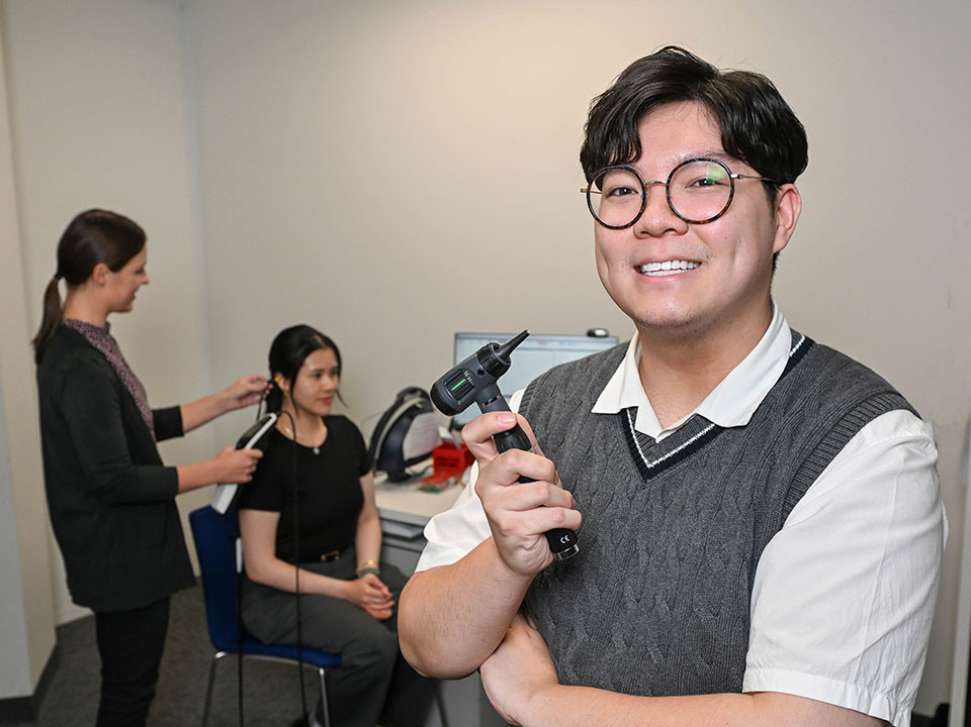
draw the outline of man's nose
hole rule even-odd
[[[634,232],[639,236],[659,237],[670,232],[681,234],[687,231],[687,224],[673,212],[667,198],[667,189],[664,182],[656,181],[645,184],[647,203],[643,213],[634,226]]]

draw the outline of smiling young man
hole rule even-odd
[[[807,164],[807,143],[803,127],[768,78],[748,72],[722,72],[686,51],[669,46],[632,64],[592,106],[581,156],[594,228],[598,272],[608,294],[631,319],[637,332],[629,344],[549,371],[516,397],[521,423],[536,436],[536,451],[497,454],[490,437],[517,422],[512,414],[486,414],[466,426],[465,437],[477,458],[478,476],[453,509],[433,519],[425,531],[429,544],[400,601],[401,649],[417,669],[450,678],[479,669],[490,700],[508,720],[525,725],[908,725],[926,653],[946,527],[935,470],[936,450],[930,429],[899,393],[869,369],[791,329],[769,295],[775,259],[794,233],[802,202],[794,182]],[[542,533],[554,527],[580,528],[580,555],[555,564]]]

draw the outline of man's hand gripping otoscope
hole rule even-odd
[[[449,370],[434,383],[431,390],[432,401],[445,414],[454,416],[475,402],[485,416],[478,417],[463,428],[463,438],[475,457],[479,468],[476,490],[482,502],[501,556],[508,566],[522,575],[534,574],[554,560],[566,560],[579,553],[579,544],[573,528],[579,527],[580,519],[571,493],[563,489],[553,462],[542,455],[528,422],[522,417],[512,413],[496,382],[511,366],[510,354],[529,334],[524,331],[504,344],[490,343]],[[543,547],[537,532],[543,532],[548,548]],[[509,487],[517,482],[523,486]]]

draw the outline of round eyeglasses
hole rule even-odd
[[[610,166],[597,173],[588,186],[580,190],[586,197],[588,207],[595,220],[606,228],[619,230],[633,226],[641,217],[647,206],[647,189],[655,185],[664,185],[669,207],[676,216],[687,223],[702,224],[714,221],[725,213],[733,200],[736,180],[749,179],[778,184],[775,180],[759,176],[734,173],[721,161],[713,158],[694,158],[683,161],[672,170],[666,182],[658,180],[643,181],[637,171],[629,165]]]

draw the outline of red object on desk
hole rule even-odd
[[[437,485],[454,478],[459,478],[475,459],[465,444],[457,446],[449,442],[444,442],[432,450],[433,473],[422,480],[425,485]]]

